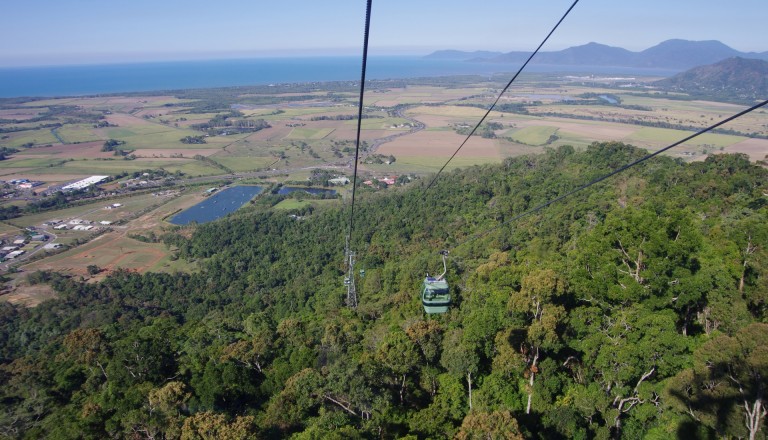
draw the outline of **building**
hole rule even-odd
[[[66,191],[77,190],[83,189],[101,182],[110,177],[108,176],[92,176],[87,178],[62,187],[62,190]]]
[[[33,235],[29,238],[33,241],[47,241],[48,237],[47,235],[41,234],[36,234],[34,235]]]
[[[6,256],[6,259],[14,259],[21,255],[25,253],[27,251],[22,250],[19,250],[8,253]]]
[[[346,185],[350,183],[350,182],[349,178],[342,176],[343,177],[338,177],[333,179],[329,179],[329,184],[334,185]]]

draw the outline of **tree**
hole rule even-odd
[[[76,329],[69,333],[64,339],[64,346],[67,353],[76,361],[84,364],[90,367],[95,364],[99,369],[105,380],[109,379],[104,366],[104,359],[109,353],[109,347],[106,339],[100,330],[91,328],[92,329]]]
[[[311,412],[320,402],[319,393],[322,389],[322,376],[315,370],[306,368],[289,378],[282,390],[272,398],[266,410],[265,421],[268,426],[275,426],[282,430],[287,430],[300,425],[307,419]]]
[[[440,353],[440,347],[442,340],[442,327],[436,320],[419,320],[406,329],[406,333],[409,337],[418,347],[424,359],[428,365],[436,363],[437,357]]]
[[[530,414],[534,388],[535,377],[539,370],[538,364],[545,351],[556,351],[561,344],[558,328],[565,314],[565,309],[560,305],[554,303],[565,291],[564,282],[550,269],[536,270],[523,278],[520,292],[511,294],[508,306],[509,311],[523,314],[528,324],[526,340],[521,350],[528,367],[527,372],[528,382],[526,414]]]
[[[181,440],[245,440],[253,438],[256,434],[255,425],[255,418],[252,416],[238,416],[229,421],[227,415],[210,412],[202,412],[185,419],[181,433]]]
[[[466,414],[465,408],[464,389],[461,383],[461,378],[450,374],[440,374],[437,378],[437,391],[429,406],[419,411],[412,416],[409,425],[411,431],[419,433],[429,438],[436,438],[441,436],[452,437],[456,431],[456,427]]]
[[[591,396],[592,401],[580,406],[586,411],[584,417],[593,417],[593,410],[600,414],[615,438],[621,436],[622,422],[633,413],[640,413],[647,417],[652,417],[660,402],[661,390],[659,384],[663,379],[670,377],[685,366],[688,352],[688,342],[676,332],[676,314],[672,310],[657,311],[649,310],[640,305],[623,309],[615,309],[598,313],[592,309],[590,313],[577,309],[572,321],[592,320],[592,327],[587,335],[574,338],[572,344],[581,354],[581,358],[588,375],[586,379],[589,385],[579,387],[578,396]],[[582,324],[576,321],[575,328],[581,330]]]
[[[463,330],[459,329],[455,329],[447,334],[444,340],[442,354],[440,364],[452,374],[466,379],[468,389],[467,400],[470,411],[472,408],[472,395],[473,375],[477,374],[479,367],[476,349],[463,340]]]
[[[404,394],[406,386],[407,375],[417,367],[419,361],[419,357],[414,344],[408,337],[404,331],[399,328],[393,328],[387,335],[384,341],[379,347],[376,353],[376,359],[395,375],[396,379],[395,383],[399,383],[399,394],[401,405],[404,401]]]
[[[483,439],[523,440],[524,438],[520,431],[517,421],[510,412],[506,411],[495,411],[491,413],[483,412],[472,412],[466,416],[457,435],[458,440],[485,440]]]
[[[127,142],[123,141],[112,139],[107,139],[109,140],[105,141],[102,147],[101,151],[104,152],[116,151],[118,146],[122,145],[126,143]]]
[[[754,323],[738,331],[734,336],[722,335],[714,338],[702,345],[694,354],[694,367],[682,371],[671,381],[667,391],[673,402],[679,409],[688,413],[696,422],[706,425],[722,436],[747,437],[751,440],[756,439],[764,427],[764,420],[768,410],[765,399],[767,389],[766,378],[768,378],[768,324]]]

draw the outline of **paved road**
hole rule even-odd
[[[395,116],[407,120],[412,124],[412,128],[408,131],[395,134],[374,140],[366,155],[374,154],[381,145],[392,141],[399,137],[412,134],[422,130],[425,128],[425,124],[409,116],[405,115],[405,111],[412,106],[402,106],[395,109]]]

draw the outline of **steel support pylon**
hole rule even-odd
[[[354,270],[355,258],[355,251],[347,250],[346,254],[347,258],[348,268],[347,274],[344,280],[344,284],[346,285],[347,289],[346,305],[351,308],[356,308],[358,303],[355,282],[355,274]]]

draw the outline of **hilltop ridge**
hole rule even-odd
[[[714,64],[695,67],[672,77],[655,82],[654,85],[673,91],[682,92],[697,96],[703,95],[720,99],[730,99],[736,98],[746,101],[760,99],[765,99],[768,94],[768,61],[756,59],[747,59],[739,57],[732,57]]]
[[[542,51],[532,60],[532,64],[574,66],[602,66],[652,68],[662,68],[682,71],[700,65],[714,63],[730,57],[735,57],[768,60],[768,52],[741,52],[715,40],[701,41],[694,41],[678,39],[671,39],[639,52],[633,52],[625,49],[592,42],[558,51]],[[446,58],[476,62],[501,63],[523,63],[531,54],[527,51],[516,51],[504,53],[480,51],[466,52],[451,50],[444,50],[431,53],[424,58],[433,59]]]

